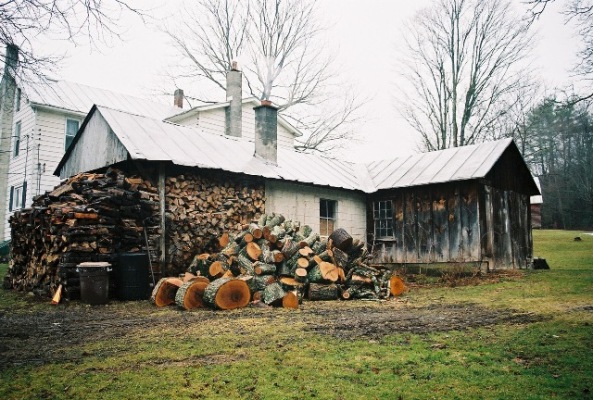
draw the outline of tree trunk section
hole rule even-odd
[[[353,242],[353,238],[347,231],[342,228],[339,228],[332,233],[329,237],[333,244],[333,246],[345,252],[348,252],[352,246]]]
[[[158,307],[164,307],[175,303],[175,297],[179,287],[183,285],[183,281],[181,279],[169,277],[167,277],[159,280],[153,290],[151,297],[151,302]]]
[[[180,287],[176,294],[175,299],[176,304],[180,307],[189,310],[199,308],[203,308],[205,305],[203,301],[203,295],[206,288],[209,284],[209,282],[205,282],[202,280],[197,280],[197,279],[185,283]]]
[[[334,300],[338,299],[338,289],[337,285],[333,284],[323,284],[311,283],[309,286],[308,294],[307,296],[309,300]]]
[[[204,303],[211,307],[218,309],[225,310],[240,308],[247,306],[250,300],[251,294],[248,284],[244,280],[228,277],[230,278],[220,278],[210,283],[206,288],[204,292],[203,299]]]

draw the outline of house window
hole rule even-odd
[[[387,200],[385,201],[378,201],[374,202],[373,207],[374,222],[375,238],[379,238],[394,237],[393,222],[393,206],[391,200]]]
[[[19,154],[21,139],[21,122],[19,121],[15,123],[14,140],[13,157],[17,157]]]
[[[10,191],[10,195],[9,210],[10,211],[18,210],[24,207],[25,199],[25,191],[26,185],[20,186],[12,186]]]
[[[17,88],[16,93],[16,103],[15,108],[17,112],[20,111],[21,105],[21,89],[19,88]]]
[[[66,125],[65,147],[64,149],[67,150],[71,144],[79,128],[79,124],[80,124],[78,120],[68,119],[67,118]]]
[[[336,213],[336,209],[337,201],[333,200],[324,199],[320,199],[320,235],[324,236],[328,236],[334,231],[335,227]]]

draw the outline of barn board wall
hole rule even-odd
[[[60,178],[67,178],[81,171],[90,171],[102,168],[124,161],[128,158],[128,153],[117,137],[112,131],[107,123],[98,110],[97,110],[89,120],[82,134],[77,139],[76,145],[72,149],[70,155],[60,170]],[[109,132],[106,136],[104,132]]]
[[[478,184],[474,182],[456,183],[383,191],[369,196],[367,208],[367,227],[369,234],[368,241],[377,255],[376,262],[389,263],[473,262],[479,262],[481,254]],[[374,240],[373,202],[381,200],[392,200],[394,214],[394,237]]]

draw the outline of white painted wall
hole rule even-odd
[[[225,135],[225,107],[220,107],[207,110],[203,110],[196,114],[190,115],[183,119],[176,122],[182,125],[196,125],[201,128],[204,132],[220,135]],[[255,138],[255,118],[254,103],[249,102],[242,105],[242,137],[250,141],[254,142]],[[294,148],[294,135],[281,125],[278,125],[278,146],[285,148]]]
[[[15,123],[21,120],[21,141],[19,154],[16,158],[10,154],[7,198],[2,200],[2,205],[6,210],[6,218],[3,222],[5,229],[4,239],[10,239],[10,231],[8,221],[15,210],[9,213],[10,187],[22,186],[23,180],[27,180],[27,193],[25,207],[30,206],[34,197],[54,188],[61,180],[52,174],[64,153],[66,126],[66,120],[70,118],[82,122],[83,116],[75,113],[66,113],[41,109],[33,109],[27,102],[23,100],[20,111],[15,113],[13,125],[13,136]],[[11,139],[11,152],[14,147],[15,138]]]
[[[288,219],[292,219],[311,226],[315,232],[320,232],[320,199],[337,200],[337,212],[335,228],[342,228],[349,232],[353,238],[366,241],[366,200],[364,194],[357,192],[314,186],[279,181],[267,180],[266,185],[266,213],[274,212],[282,214]]]

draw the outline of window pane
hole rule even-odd
[[[66,135],[73,136],[75,136],[79,128],[79,121],[75,120],[68,119],[67,122],[66,131]]]
[[[15,139],[13,153],[13,157],[17,157],[19,154],[20,147],[21,131],[21,123],[22,122],[18,121],[15,126],[14,139]]]

